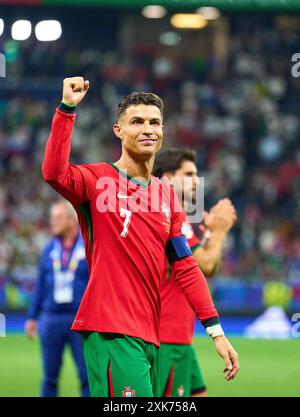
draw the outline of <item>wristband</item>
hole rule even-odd
[[[68,105],[63,102],[61,102],[58,108],[60,110],[65,113],[72,114],[74,114],[76,109],[76,105],[72,106]]]
[[[224,335],[224,332],[220,324],[217,324],[206,328],[206,331],[207,335],[213,338]]]

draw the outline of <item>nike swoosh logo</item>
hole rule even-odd
[[[122,199],[122,198],[126,199],[130,198],[134,198],[134,196],[130,196],[124,195],[119,192],[117,196],[118,198]]]

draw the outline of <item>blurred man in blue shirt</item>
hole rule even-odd
[[[57,396],[57,381],[62,362],[63,351],[66,345],[70,345],[81,382],[81,390],[82,396],[89,396],[88,379],[82,351],[82,339],[80,335],[70,330],[75,315],[80,303],[88,281],[88,266],[86,261],[83,241],[79,231],[76,213],[71,204],[65,200],[59,200],[51,207],[50,220],[51,233],[53,237],[43,250],[40,261],[39,272],[34,295],[28,314],[28,318],[25,324],[25,331],[29,338],[35,337],[38,331],[41,343],[44,374],[44,379],[42,385],[41,396]]]

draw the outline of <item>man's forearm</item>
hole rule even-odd
[[[45,154],[42,169],[44,179],[48,182],[55,180],[67,173],[69,166],[69,160],[71,148],[71,137],[73,125],[76,117],[73,110],[72,112],[68,111],[66,106],[60,105],[59,109],[57,109],[53,118],[51,132],[46,145]]]
[[[69,161],[71,146],[71,138],[72,130],[75,119],[74,109],[67,110],[67,106],[61,104],[54,115],[53,119],[51,132],[46,146],[45,155],[42,169],[44,179],[60,194],[75,206],[77,206],[88,200],[88,191],[86,181],[86,172],[83,166],[70,163]]]
[[[177,286],[182,290],[192,308],[195,312],[198,318],[205,327],[211,326],[219,323],[218,313],[214,306],[206,280],[199,268],[195,260],[192,256],[190,256],[172,263],[172,268]]]
[[[224,245],[226,234],[222,233],[213,232],[206,246],[198,248],[194,251],[193,250],[193,255],[198,263],[201,270],[202,270],[206,277],[211,277],[216,271],[220,265],[222,254],[222,250]]]
[[[33,320],[37,320],[38,316],[40,315],[42,304],[42,289],[38,289],[34,295],[33,299],[27,314],[27,319]]]
[[[62,97],[62,101],[53,119],[51,132],[47,144],[42,169],[44,179],[52,185],[56,190],[67,198],[72,198],[71,194],[74,194],[74,183],[77,179],[81,187],[83,180],[83,176],[79,169],[76,174],[76,168],[72,171],[72,167],[69,161],[71,146],[71,138],[72,130],[75,119],[75,111],[76,107],[83,99],[89,88],[89,81],[82,78],[84,77],[73,77],[69,78],[65,78],[63,82]],[[79,199],[74,200],[74,203],[78,203],[78,201],[85,197],[79,192]]]

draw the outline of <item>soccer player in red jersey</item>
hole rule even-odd
[[[160,356],[160,377],[161,381],[160,390],[160,396],[207,396],[207,391],[201,371],[192,344],[192,339],[194,331],[195,314],[175,283],[173,273],[166,279],[161,281],[161,287]],[[229,199],[221,199],[208,213],[204,212],[204,220],[200,228],[202,236],[200,241],[184,213],[182,231],[186,237],[195,258],[206,277],[211,277],[215,272],[220,264],[224,242],[229,231],[235,223],[237,218],[235,209]],[[172,148],[162,151],[156,158],[152,174],[166,180],[173,185],[181,201],[184,211],[187,211],[187,202],[195,200],[197,181],[196,152],[193,150]]]
[[[123,99],[118,108],[117,120],[112,129],[122,143],[122,157],[115,163],[97,163],[76,165],[69,162],[72,129],[75,121],[75,110],[89,89],[89,82],[81,77],[64,79],[62,101],[53,119],[51,132],[46,147],[42,170],[44,179],[58,192],[72,203],[77,212],[84,240],[90,275],[89,282],[71,329],[82,333],[84,353],[92,396],[158,396],[158,363],[160,304],[160,282],[163,277],[168,257],[176,281],[214,342],[217,352],[225,361],[226,380],[234,379],[239,369],[237,354],[224,335],[206,281],[193,257],[186,239],[182,234],[182,211],[173,189],[156,178],[151,176],[155,155],[161,147],[163,138],[163,103],[159,97],[151,93],[133,93]]]

